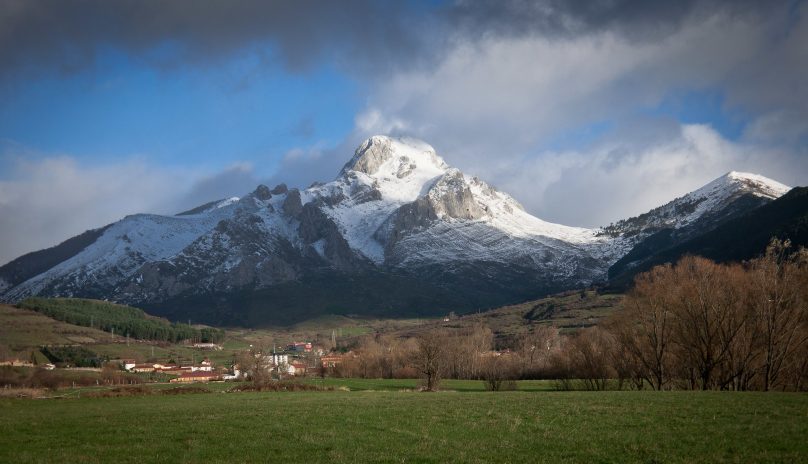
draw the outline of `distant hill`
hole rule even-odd
[[[137,339],[176,342],[184,340],[196,340],[204,342],[218,342],[225,336],[223,330],[212,328],[198,329],[185,324],[171,323],[166,320],[150,316],[140,309],[103,301],[73,298],[40,298],[32,297],[20,302],[19,307],[39,312],[57,320],[84,327],[96,328],[123,336],[129,336]]]
[[[808,246],[808,187],[796,187],[781,197],[762,206],[750,210],[738,217],[726,221],[712,230],[678,243],[671,241],[674,231],[669,229],[663,230],[647,238],[610,269],[610,288],[621,290],[630,285],[635,275],[648,270],[656,265],[676,261],[684,255],[698,255],[720,262],[731,262],[747,260],[762,254],[772,237],[791,240],[793,246]]]
[[[386,334],[403,337],[408,337],[437,328],[454,329],[461,329],[480,324],[492,329],[497,346],[511,346],[514,338],[521,334],[531,331],[536,326],[555,326],[563,333],[570,333],[597,324],[622,307],[623,294],[600,294],[596,291],[583,289],[551,295],[547,297],[476,313],[449,317],[448,322],[442,318],[425,321],[421,324],[404,327],[397,327],[391,330],[381,330]]]
[[[65,345],[88,344],[110,341],[110,334],[101,330],[78,326],[53,319],[43,314],[13,306],[0,304],[0,352],[4,349],[14,353],[30,353],[31,349],[45,345]],[[30,358],[26,354],[25,359]]]

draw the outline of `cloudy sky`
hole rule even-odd
[[[576,226],[597,226],[647,210],[694,189],[730,170],[757,172],[790,185],[808,185],[808,6],[802,1],[709,1],[577,0],[405,1],[127,0],[0,0],[0,263],[136,212],[174,213],[214,199],[247,193],[260,183],[300,186],[332,179],[360,141],[373,134],[409,135],[430,142],[449,163],[506,190],[542,219]]]

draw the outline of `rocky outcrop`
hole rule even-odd
[[[268,186],[262,184],[257,187],[253,193],[256,198],[260,200],[265,201],[269,200],[273,196]]]
[[[287,193],[288,192],[288,188],[286,184],[282,183],[277,185],[270,191],[271,194],[276,195],[282,195]]]
[[[393,157],[393,152],[390,139],[383,137],[371,137],[358,147],[352,159],[344,167],[342,173],[349,171],[353,171],[360,172],[371,175],[377,172],[381,165]]]
[[[285,214],[293,218],[298,218],[302,211],[303,207],[301,200],[301,196],[298,189],[292,189],[287,192],[287,194],[282,204],[282,209]]]
[[[432,187],[427,195],[433,209],[438,217],[448,217],[456,219],[473,220],[481,219],[486,213],[484,209],[478,203],[463,175],[459,170],[452,169]]]

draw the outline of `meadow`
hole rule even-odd
[[[407,380],[377,381],[325,379],[326,386],[344,387],[338,391],[266,393],[227,393],[213,385],[209,394],[135,396],[118,398],[0,399],[0,462],[333,462],[408,462],[431,463],[454,462],[482,463],[501,462],[806,462],[808,456],[808,395],[783,393],[609,391],[603,392],[552,392],[550,382],[519,383],[520,392],[484,392],[482,382],[460,381],[444,383],[445,392],[427,393],[408,391],[416,382]]]

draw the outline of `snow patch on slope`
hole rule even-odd
[[[471,178],[466,175],[466,180],[478,202],[488,213],[487,223],[493,227],[513,237],[526,238],[541,236],[578,244],[592,243],[600,240],[593,229],[567,226],[544,221],[526,212],[521,205],[509,195],[497,190],[475,177]]]
[[[131,276],[143,263],[164,260],[175,256],[199,237],[209,231],[222,219],[230,215],[233,208],[222,207],[216,210],[215,214],[196,214],[188,216],[164,216],[148,214],[140,214],[129,216],[111,226],[92,244],[73,257],[34,277],[12,289],[5,297],[15,299],[38,293],[53,280],[70,276],[76,286],[81,286],[84,281],[111,281]]]

